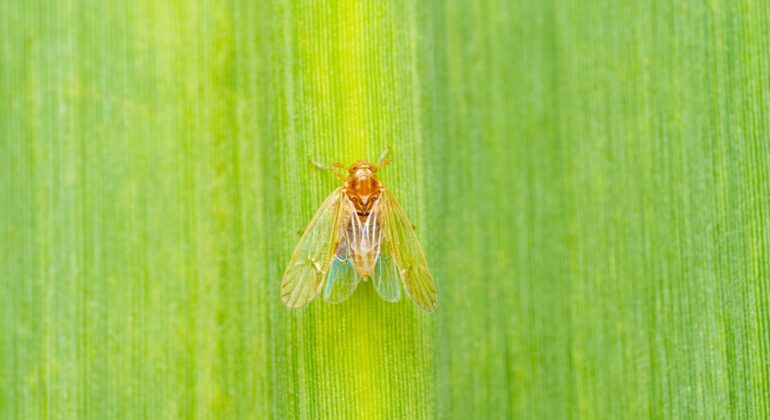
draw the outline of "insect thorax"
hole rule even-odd
[[[363,168],[353,172],[346,182],[346,194],[356,208],[357,213],[362,216],[368,215],[375,201],[379,198],[382,187],[382,185],[371,170],[367,168]]]

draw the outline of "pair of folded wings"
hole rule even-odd
[[[291,308],[302,307],[314,299],[323,289],[325,299],[334,303],[344,300],[354,291],[360,280],[350,256],[351,250],[346,238],[346,212],[350,212],[350,204],[341,187],[331,193],[316,213],[303,235],[283,276],[281,284],[282,303]],[[437,307],[437,294],[435,285],[414,232],[405,214],[391,193],[384,189],[369,218],[378,221],[383,233],[374,272],[370,274],[374,287],[385,301],[396,302],[401,298],[401,289],[399,283],[403,284],[407,294],[419,306],[429,312]],[[337,245],[343,240],[342,247]],[[368,233],[358,232],[364,236]]]

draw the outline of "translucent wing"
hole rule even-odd
[[[348,251],[346,236],[342,233],[334,255],[332,259],[323,294],[325,300],[331,303],[339,303],[347,299],[353,293],[360,281],[360,276],[356,270],[351,256]]]
[[[353,204],[349,203],[349,222],[346,230],[347,242],[354,264],[361,275],[367,277],[372,277],[374,272],[383,236],[378,216],[381,200],[377,199],[373,204],[369,215],[362,221]]]
[[[437,290],[415,233],[403,210],[389,190],[383,190],[382,216],[381,221],[385,235],[386,245],[398,268],[401,280],[407,293],[416,304],[427,311],[433,311],[437,306]]]
[[[342,188],[338,188],[329,195],[314,216],[304,233],[298,244],[283,276],[281,284],[281,297],[284,304],[290,308],[298,308],[304,306],[315,298],[321,290],[328,273],[335,247],[341,216]]]
[[[373,284],[375,289],[383,300],[390,302],[398,302],[401,297],[401,276],[397,265],[395,259],[392,255],[390,247],[386,245],[380,247],[380,253],[376,263],[373,278]]]

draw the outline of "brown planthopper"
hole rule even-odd
[[[404,212],[393,195],[376,176],[376,172],[390,162],[385,159],[386,150],[376,164],[362,159],[348,167],[338,163],[327,166],[312,162],[320,168],[331,171],[343,180],[343,184],[329,195],[318,210],[305,230],[283,276],[280,289],[283,303],[290,308],[301,308],[322,293],[326,301],[333,303],[342,302],[352,294],[361,280],[371,280],[374,288],[384,301],[395,302],[400,300],[402,283],[408,296],[425,311],[433,311],[437,306],[437,290],[414,231]],[[339,169],[347,170],[348,174],[341,173]]]

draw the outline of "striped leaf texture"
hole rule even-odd
[[[0,2],[0,417],[21,419],[256,418],[458,418],[770,418],[770,3],[762,0],[445,0],[244,1],[4,0]],[[370,282],[362,282],[351,298],[336,306],[317,299],[305,308],[290,311],[280,303],[280,279],[305,226],[339,179],[307,164],[375,160],[387,148],[393,163],[379,173],[412,222],[438,288],[438,309],[427,314],[405,297],[395,304],[381,300]]]

